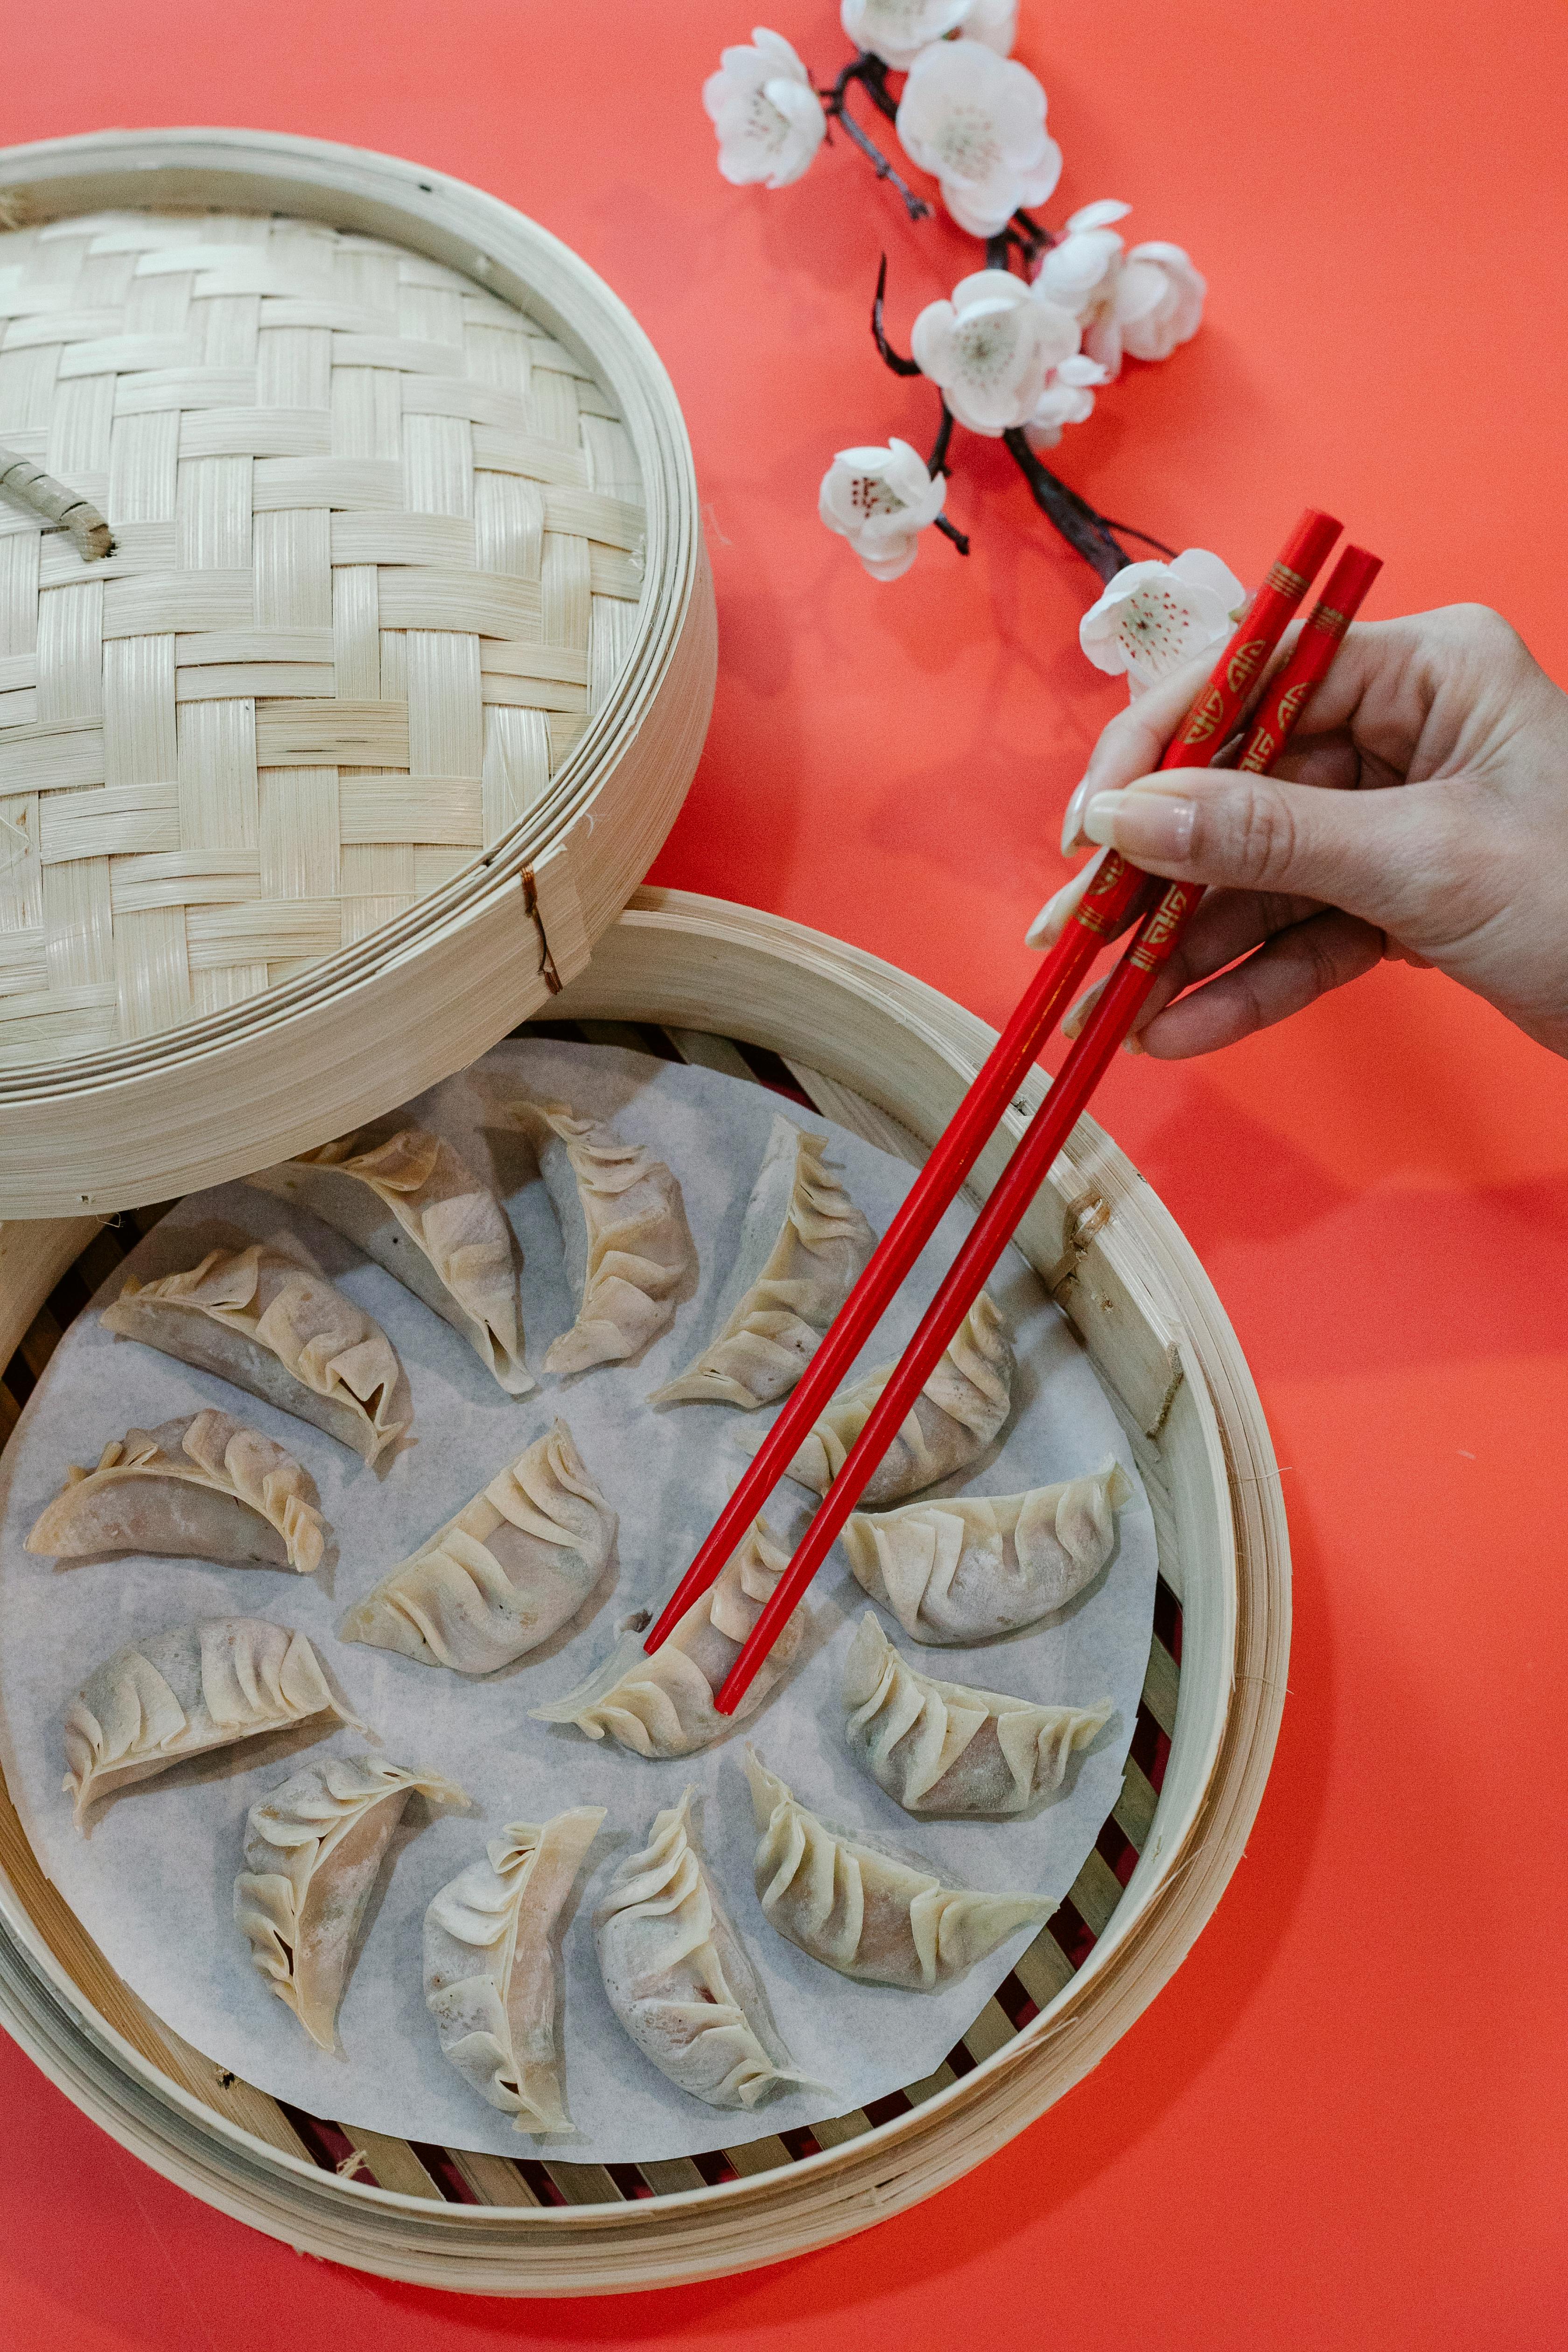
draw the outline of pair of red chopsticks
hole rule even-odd
[[[644,1643],[655,1651],[689,1605],[713,1583],[892,1299],[968,1174],[1052,1026],[1073,1000],[1100,945],[1142,910],[1142,919],[895,1370],[721,1689],[715,1704],[722,1714],[733,1712],[989,1276],[1205,895],[1202,885],[1157,882],[1108,849],[1059,942],[1047,958],[726,1507]],[[1206,766],[1228,742],[1248,696],[1342,528],[1332,518],[1309,509],[1264,582],[1163,758],[1162,768]],[[1271,682],[1247,734],[1237,766],[1262,772],[1278,756],[1379,569],[1381,560],[1352,545],[1343,551],[1291,655]]]

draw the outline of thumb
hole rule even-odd
[[[1473,795],[1447,784],[1342,791],[1288,782],[1269,776],[1212,769],[1147,775],[1121,791],[1101,793],[1088,803],[1082,826],[1090,840],[1112,845],[1135,865],[1166,877],[1310,899],[1332,905],[1415,944],[1442,917],[1442,905],[1462,870],[1465,807],[1474,818]]]

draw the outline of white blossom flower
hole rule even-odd
[[[1026,423],[1042,396],[1049,370],[1077,353],[1079,333],[1072,316],[1036,296],[1021,279],[1005,271],[986,269],[965,278],[954,289],[952,299],[931,303],[917,316],[911,334],[911,353],[923,373],[941,388],[955,420],[975,432],[994,437]]]
[[[1072,214],[1066,226],[1066,231],[1044,257],[1034,282],[1042,296],[1070,310],[1079,322],[1084,352],[1105,366],[1109,381],[1120,373],[1122,350],[1117,310],[1118,291],[1122,270],[1123,240],[1111,225],[1126,215],[1131,207],[1118,200],[1100,200]]]
[[[859,50],[871,52],[894,70],[907,71],[922,47],[943,37],[964,22],[976,0],[841,0],[841,23],[847,37]]]
[[[983,43],[1003,57],[1010,55],[1016,32],[1017,0],[973,0],[963,23],[964,37]]]
[[[937,40],[919,53],[910,67],[897,116],[898,137],[912,162],[938,177],[948,211],[963,228],[982,238],[996,234],[1018,207],[1041,203],[1053,192],[1062,166],[1061,150],[1046,131],[1047,95],[1037,79],[1015,59],[1002,58],[978,39]]]
[[[703,104],[714,124],[720,148],[719,167],[723,178],[738,186],[759,182],[775,190],[799,178],[809,168],[826,132],[826,117],[805,69],[792,46],[776,33],[759,26],[752,32],[752,46],[732,46],[722,50],[721,68],[703,83]]]
[[[1065,425],[1085,422],[1093,412],[1095,391],[1108,380],[1106,369],[1099,362],[1080,353],[1063,360],[1047,377],[1040,397],[1024,425],[1028,445],[1037,452],[1058,446]]]
[[[1127,673],[1131,698],[1226,638],[1247,599],[1243,585],[1218,557],[1202,549],[1187,549],[1171,562],[1137,562],[1119,571],[1080,622],[1080,646],[1091,663],[1110,675]]]
[[[1117,316],[1125,350],[1138,359],[1161,362],[1194,335],[1203,317],[1207,283],[1182,247],[1161,240],[1136,245],[1126,256],[1117,292]]]
[[[873,578],[888,582],[901,576],[914,562],[920,535],[943,510],[946,485],[941,474],[932,478],[916,450],[896,437],[886,446],[858,446],[838,452],[821,484],[818,513],[828,529],[847,538]]]

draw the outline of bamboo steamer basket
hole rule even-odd
[[[236,1174],[321,1141],[462,1066],[572,978],[647,869],[690,782],[711,708],[716,639],[690,452],[670,382],[630,314],[580,259],[508,205],[411,163],[294,137],[206,130],[100,133],[0,152],[0,441],[105,510],[117,544],[96,564],[0,494],[0,1216],[117,1211]]]
[[[1154,1638],[1122,1796],[1067,1902],[936,2074],[866,2112],[694,2161],[607,2167],[524,2161],[410,2145],[284,2109],[176,2040],[121,1983],[44,1879],[0,1788],[0,2021],[68,2096],[132,2151],[200,2198],[300,2249],[387,2276],[486,2294],[577,2295],[666,2284],[762,2265],[846,2236],[931,2194],[996,2150],[1080,2080],[1159,1991],[1213,1910],[1242,1850],[1259,1802],[1283,1703],[1289,1629],[1289,1543],[1270,1440],[1243,1355],[1212,1287],[1173,1221],[1115,1145],[1085,1118],[1020,1228],[1017,1242],[1071,1319],[1130,1437],[1153,1509],[1160,1554]],[[876,959],[786,921],[693,895],[643,889],[549,1011],[548,1027],[779,1083],[867,1139],[919,1162],[944,1126],[993,1042],[993,1032],[946,998]],[[121,1251],[116,1236],[82,1217],[0,1227],[0,1407],[12,1411],[66,1322]],[[971,1186],[984,1197],[1045,1088],[1032,1072]]]

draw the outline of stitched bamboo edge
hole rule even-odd
[[[326,2175],[205,2109],[82,2002],[12,1887],[0,1888],[10,1937],[0,1938],[0,2001],[16,2035],[85,2109],[159,2168],[227,2210],[294,2242],[381,2273],[491,2294],[609,2292],[745,2267],[830,2241],[926,2195],[991,2152],[1078,2080],[1155,1993],[1217,1901],[1256,1811],[1282,1703],[1289,1631],[1289,1557],[1271,1451],[1245,1364],[1215,1297],[1173,1223],[1114,1147],[1085,1120],[1022,1239],[1082,1328],[1145,1462],[1169,1464],[1168,1491],[1156,1501],[1163,1564],[1184,1589],[1185,1659],[1166,1780],[1136,1870],[1085,1966],[1025,2028],[901,2117],[794,2165],[702,2189],[676,2187],[640,2203],[507,2211],[436,2202],[413,2179],[402,2195]],[[798,927],[678,893],[643,893],[582,982],[552,1008],[559,1016],[665,1022],[681,1049],[721,1003],[726,1031],[796,1058],[820,1083],[861,1092],[874,1113],[930,1141],[989,1039],[983,1025],[900,973]],[[1157,1657],[1149,1691],[1162,1696]]]

